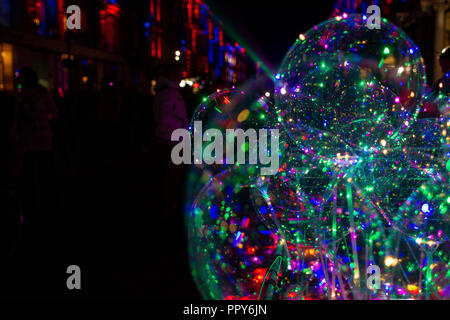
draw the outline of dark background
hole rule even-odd
[[[234,27],[243,38],[263,57],[265,57],[272,67],[276,70],[285,55],[300,33],[304,33],[315,25],[329,18],[333,10],[335,2],[330,0],[310,1],[265,1],[247,0],[241,1],[237,0],[223,1],[216,1],[211,0],[206,1],[217,17],[225,23]]]

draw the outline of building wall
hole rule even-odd
[[[12,46],[12,71],[5,59],[0,60],[0,90],[11,90],[14,86],[12,75],[21,67],[30,66],[35,68],[41,78],[41,83],[53,90],[66,91],[69,87],[76,89],[85,87],[98,88],[105,76],[115,83],[127,87],[143,86],[149,88],[150,81],[158,66],[167,63],[180,63],[184,69],[184,76],[200,82],[221,80],[226,83],[235,83],[246,78],[249,61],[238,45],[227,43],[221,24],[201,0],[140,0],[130,1],[108,0],[73,0],[69,2],[81,7],[81,30],[67,31],[65,25],[67,17],[65,11],[67,0],[0,0],[0,44]],[[225,56],[233,56],[233,65],[226,61]]]

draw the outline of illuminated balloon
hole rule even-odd
[[[372,152],[381,148],[386,144],[394,143],[400,131],[405,129],[414,116],[411,112],[405,109],[393,92],[383,86],[373,77],[364,73],[360,68],[347,64],[343,65],[334,65],[316,69],[312,67],[299,81],[297,87],[284,102],[280,112],[294,141],[299,141],[298,126],[306,125],[318,130],[326,132],[333,136],[334,140],[339,139],[342,143],[341,152],[346,144],[357,152]],[[335,157],[328,151],[328,156]]]
[[[299,112],[299,110],[290,110],[295,101],[295,92],[302,89],[302,79],[314,69],[325,69],[340,65],[358,66],[362,73],[374,76],[382,84],[396,94],[401,103],[408,105],[410,101],[422,96],[425,90],[426,77],[424,64],[418,48],[407,34],[397,27],[386,20],[382,19],[380,29],[369,29],[366,24],[367,20],[364,15],[348,15],[336,17],[325,21],[301,35],[287,53],[276,76],[276,103],[279,108],[287,113],[288,118],[291,112]],[[295,109],[301,109],[302,105],[297,105]]]
[[[236,297],[257,300],[268,266],[276,255],[277,237],[260,223],[249,195],[251,187],[248,183],[248,173],[244,166],[230,168],[212,178],[199,193],[195,199],[186,217],[189,240],[189,248],[192,274],[204,298],[211,299],[232,299]]]
[[[275,107],[266,98],[235,89],[220,91],[206,98],[196,111],[191,124],[192,135],[196,134],[194,121],[201,121],[204,130],[216,129],[225,134],[227,129],[280,129],[279,168],[274,175],[261,175],[260,164],[196,164],[191,166],[187,185],[186,216],[192,274],[205,299],[446,299],[450,298],[449,255],[450,171],[449,82],[446,76],[434,91],[425,92],[425,70],[418,48],[404,32],[383,19],[379,30],[366,28],[366,17],[358,15],[346,15],[327,20],[301,36],[287,54],[275,78]],[[438,108],[440,119],[421,119],[428,104]],[[379,280],[374,287],[369,284],[374,275],[371,270],[375,270]],[[244,144],[236,147],[248,151]]]

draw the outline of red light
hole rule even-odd
[[[219,45],[222,46],[223,46],[223,32],[221,29],[219,32]]]
[[[196,52],[196,29],[192,29],[192,51],[195,52]]]
[[[160,0],[157,0],[156,14],[156,18],[157,22],[160,22],[161,18],[160,2]]]
[[[160,34],[158,36],[157,52],[158,58],[161,58],[162,56],[162,38]]]
[[[209,39],[212,40],[213,38],[213,26],[211,21],[208,21],[208,27]]]
[[[254,273],[253,281],[254,281],[259,284],[260,283],[262,283],[267,272],[267,268],[258,268],[254,270],[253,275]]]
[[[150,0],[150,11],[152,18],[155,16],[155,12],[154,7],[155,6],[154,3],[155,0]]]
[[[58,15],[59,33],[60,38],[64,38],[65,33],[65,29],[66,27],[64,21],[65,15],[64,4],[64,0],[57,0]]]
[[[152,38],[151,43],[151,56],[154,57],[156,56],[156,46],[155,39]]]
[[[188,22],[189,27],[192,23],[192,0],[189,0],[187,5],[188,21]]]
[[[194,13],[196,18],[198,19],[199,17],[199,6],[197,5],[195,5]]]
[[[120,14],[120,7],[119,9],[118,5],[108,4],[106,4],[105,11],[110,14],[115,16],[119,16]]]

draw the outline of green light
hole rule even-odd
[[[390,49],[387,47],[385,47],[383,53],[387,55],[390,53]]]

